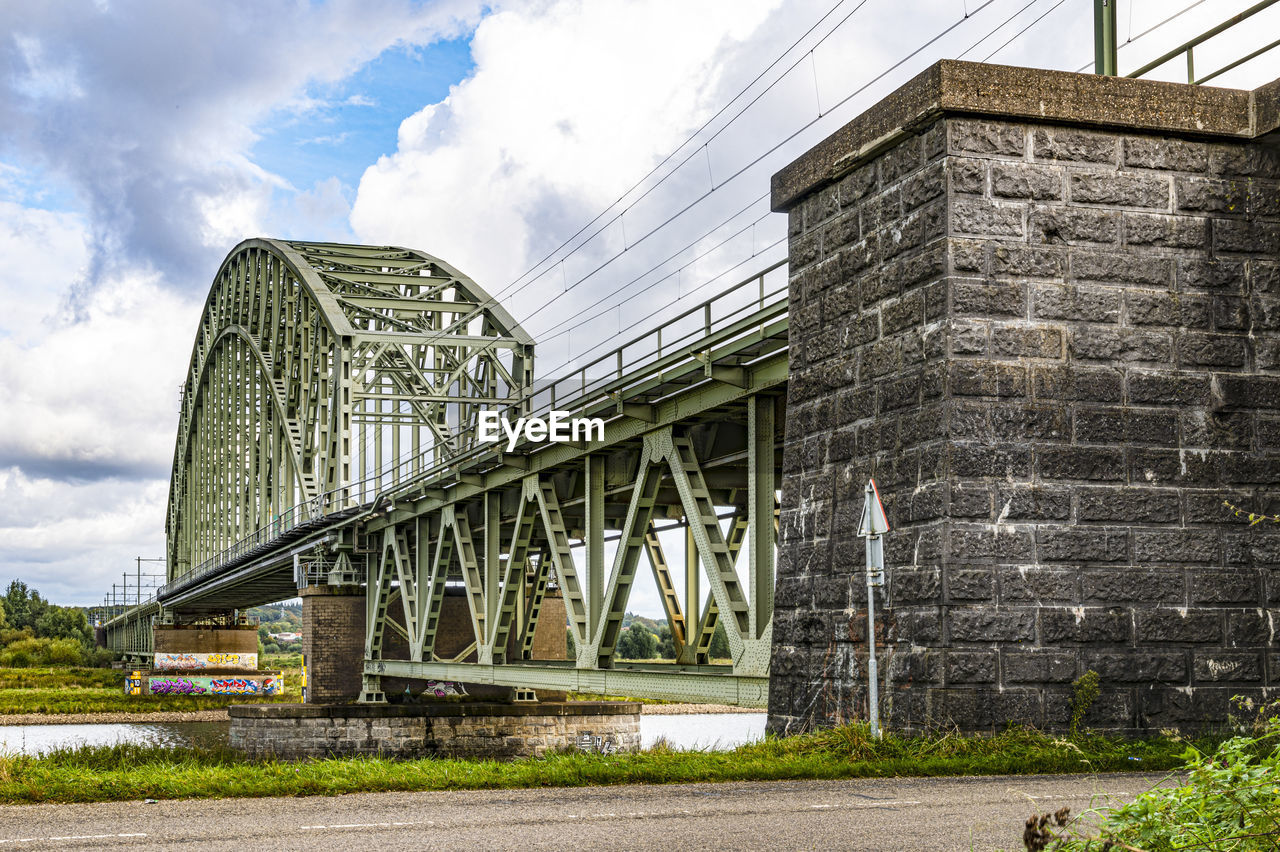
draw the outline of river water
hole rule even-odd
[[[131,743],[151,745],[212,747],[226,744],[229,722],[136,723],[0,726],[0,752],[34,754],[61,747]],[[711,750],[728,749],[763,738],[766,717],[765,713],[714,714],[641,715],[642,747],[649,748],[662,739],[674,748]]]

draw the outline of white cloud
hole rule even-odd
[[[353,229],[365,240],[417,246],[440,254],[491,288],[514,277],[528,257],[550,248],[573,226],[613,200],[712,111],[727,57],[759,27],[778,0],[722,0],[693,4],[664,0],[625,3],[564,1],[511,6],[483,20],[472,41],[476,73],[456,86],[442,103],[429,105],[402,123],[398,151],[365,171],[352,215]]]
[[[123,269],[140,268],[162,273],[165,285],[199,289],[226,249],[245,236],[257,235],[277,182],[248,159],[257,123],[278,110],[313,108],[307,86],[339,81],[387,48],[402,42],[424,43],[458,30],[460,22],[478,14],[478,2],[458,0],[420,5],[404,0],[339,0],[321,5],[238,2],[200,5],[147,0],[124,7],[88,8],[71,0],[6,5],[0,15],[0,67],[0,98],[0,141],[15,159],[42,168],[73,191],[83,204],[91,235],[91,258],[82,292]],[[293,46],[281,50],[281,36]]]
[[[479,0],[335,0],[320,4],[177,4],[164,0],[90,6],[70,0],[48,0],[0,7],[0,250],[6,258],[0,297],[0,570],[24,577],[57,600],[91,602],[134,556],[160,552],[179,382],[185,370],[201,299],[222,255],[243,237],[267,233],[399,243],[435,252],[496,291],[606,207],[724,104],[831,6],[830,0],[515,0],[486,4]],[[1026,0],[1000,0],[835,111],[831,107],[963,14],[957,0],[869,2],[821,47],[789,56],[777,69],[796,68],[724,133],[681,154],[698,154],[579,253],[508,303],[539,338],[541,375],[566,356],[646,326],[645,316],[677,294],[699,300],[714,291],[696,287],[761,249],[782,232],[782,216],[767,216],[724,248],[712,250],[728,234],[762,217],[763,203],[705,239],[698,238],[767,189],[768,175],[939,57],[960,53],[1008,18],[967,57],[983,59],[1053,4],[1046,0],[1015,16]],[[344,98],[333,93],[357,68],[393,46],[428,44],[478,24],[472,45],[476,70],[444,99],[403,118],[395,153],[369,165],[357,190],[332,177],[296,187],[252,161],[260,128],[320,112],[334,123],[312,142],[341,148],[349,116],[332,108],[386,102],[376,85]],[[1072,69],[1091,57],[1091,22],[1067,3],[993,57],[993,61]],[[1132,67],[1247,6],[1252,0],[1215,0],[1121,51],[1122,67]],[[1280,14],[1279,6],[1253,19],[1239,38],[1198,49],[1197,66],[1211,67],[1260,45]],[[640,236],[775,145],[780,149],[637,248]],[[1122,6],[1121,35],[1140,32],[1171,11],[1147,0]],[[570,336],[550,337],[574,313],[624,284],[628,293],[603,303],[601,318]],[[1265,58],[1214,82],[1254,87],[1275,73]],[[654,613],[657,601],[645,580],[632,608]],[[560,292],[625,247],[624,255],[567,293]],[[824,32],[857,4],[849,0],[817,32]],[[822,108],[823,119],[786,142]],[[669,254],[680,259],[645,274]],[[1176,61],[1160,74],[1177,79]]]

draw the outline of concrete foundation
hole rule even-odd
[[[154,668],[158,670],[186,670],[209,669],[255,671],[258,665],[258,634],[255,626],[159,625],[153,629]]]
[[[639,704],[618,702],[551,702],[523,705],[453,702],[428,705],[247,705],[230,707],[230,745],[252,756],[292,758],[362,755],[503,758],[537,756],[556,750],[579,750],[596,752],[635,751],[640,747]]]
[[[298,592],[303,602],[302,622],[303,647],[306,669],[305,699],[307,703],[337,704],[354,702],[360,696],[364,655],[366,612],[366,595],[363,587],[317,585],[303,588]]]
[[[884,719],[899,729],[954,724],[973,731],[1016,722],[1061,729],[1073,713],[1072,681],[1091,669],[1101,677],[1101,693],[1085,714],[1085,725],[1126,732],[1224,722],[1232,695],[1279,695],[1280,537],[1270,525],[1251,529],[1222,504],[1275,513],[1280,484],[1280,82],[1252,92],[942,61],[774,176],[774,207],[789,213],[791,345],[769,728],[787,733],[867,717],[864,546],[856,536],[865,482],[874,475],[894,529],[885,542],[888,577],[878,638]]]
[[[218,673],[205,670],[199,672],[177,671],[140,671],[126,679],[126,694],[146,696],[175,695],[207,695],[216,696],[277,695],[283,692],[284,685],[280,671],[250,673],[231,671]]]

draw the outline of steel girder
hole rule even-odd
[[[553,447],[477,485],[397,503],[394,511],[371,521],[367,526],[380,544],[369,566],[365,699],[380,700],[382,676],[446,679],[532,688],[564,689],[752,705],[765,703],[771,635],[776,527],[776,485],[779,475],[785,356],[785,351],[743,368],[740,385],[709,381],[656,405],[654,424],[621,415],[607,423],[605,440],[584,448]],[[678,664],[668,666],[634,665],[615,661],[615,650],[630,593],[642,558],[653,572],[677,646]],[[510,635],[530,637],[537,625],[540,594],[550,576],[562,593],[578,657],[570,663],[531,660],[529,643],[508,644]],[[447,581],[462,585],[467,598],[471,646],[445,660],[433,651]],[[693,578],[704,574],[708,590],[703,601],[697,582],[677,590],[657,532],[682,526],[688,529]],[[718,620],[725,623],[732,665],[710,665],[706,653]],[[388,653],[387,635],[402,636],[398,654]]]
[[[220,266],[204,308],[183,390],[167,517],[169,580],[217,568],[233,551],[272,540],[303,523],[369,503],[379,493],[467,449],[461,440],[483,408],[525,408],[532,381],[533,341],[501,307],[468,278],[435,257],[410,249],[253,239],[238,245]]]

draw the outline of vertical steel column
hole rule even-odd
[[[585,513],[587,609],[587,621],[593,634],[598,627],[601,615],[605,572],[604,561],[604,458],[597,455],[586,455]]]
[[[686,518],[685,543],[684,549],[685,563],[685,577],[686,595],[684,605],[684,611],[692,617],[701,611],[700,578],[700,570],[699,557],[693,530],[697,518]],[[689,632],[690,637],[693,632],[692,625]]]
[[[775,539],[773,520],[775,497],[774,443],[775,435],[775,412],[772,398],[754,395],[748,398],[748,445],[749,597],[749,631],[752,638],[760,638],[772,617],[774,585]]]
[[[501,494],[497,491],[490,491],[484,495],[483,509],[485,518],[484,543],[484,580],[485,626],[480,643],[480,655],[491,659],[492,649],[489,643],[494,636],[494,626],[497,621],[501,599],[500,589],[502,577],[501,550]]]
[[[1119,0],[1094,0],[1095,58],[1095,74],[1113,76],[1117,76],[1117,41],[1116,37],[1117,25],[1116,7]]]

